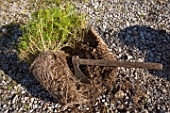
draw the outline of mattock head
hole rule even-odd
[[[82,72],[79,67],[80,63],[79,62],[79,57],[77,56],[73,56],[72,59],[72,63],[74,67],[75,75],[78,79],[80,79],[81,82],[88,84],[90,83],[90,81]]]

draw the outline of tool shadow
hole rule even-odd
[[[123,43],[128,46],[132,46],[135,47],[144,53],[145,51],[146,53],[144,61],[147,62],[154,62],[163,64],[163,70],[159,71],[151,70],[148,71],[153,74],[166,80],[170,80],[170,34],[168,33],[164,30],[157,30],[152,28],[148,26],[142,26],[134,25],[136,26],[131,26],[121,30],[118,34],[118,39]]]

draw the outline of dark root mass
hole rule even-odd
[[[80,66],[81,70],[90,81],[90,83],[86,84],[82,82],[75,76],[74,71],[73,65],[71,61],[71,57],[74,55],[78,55],[81,59],[82,58],[102,59],[117,60],[115,55],[109,50],[107,46],[102,39],[97,34],[94,29],[90,29],[88,33],[84,39],[84,42],[76,44],[76,47],[69,50],[66,49],[66,48],[62,50],[58,50],[54,52],[50,51],[46,51],[39,54],[38,56],[32,64],[30,68],[30,70],[36,78],[42,85],[42,86],[46,88],[51,95],[61,103],[67,106],[70,106],[78,104],[79,105],[84,105],[84,104],[90,107],[94,104],[97,97],[103,93],[107,93],[111,90],[116,74],[117,70],[118,69],[114,67],[110,67],[88,66]]]

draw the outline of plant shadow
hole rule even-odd
[[[22,37],[22,32],[20,30],[20,26],[19,24],[11,23],[10,24],[2,26],[0,26],[0,69],[2,70],[11,78],[26,89],[31,95],[32,96],[40,99],[46,102],[57,102],[40,84],[35,78],[29,71],[29,64],[20,61],[18,57],[17,48],[18,39],[21,35]]]
[[[163,70],[158,71],[152,70],[151,71],[149,70],[150,73],[166,80],[170,80],[170,34],[168,33],[164,30],[157,30],[152,28],[148,26],[144,26],[134,25],[135,26],[130,26],[126,28],[121,30],[118,34],[118,37],[121,42],[128,46],[132,46],[135,47],[144,53],[145,51],[146,53],[144,61],[147,62],[154,62],[163,64]]]

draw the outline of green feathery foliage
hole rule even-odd
[[[37,55],[38,54],[43,51],[60,49],[65,46],[69,45],[73,46],[75,42],[81,40],[83,34],[83,30],[85,27],[85,23],[86,23],[85,19],[85,15],[78,13],[73,5],[68,4],[55,7],[56,8],[41,9],[37,12],[32,15],[32,18],[28,24],[21,27],[24,36],[20,37],[18,46],[19,54],[20,59],[29,63],[33,63],[32,62]]]

